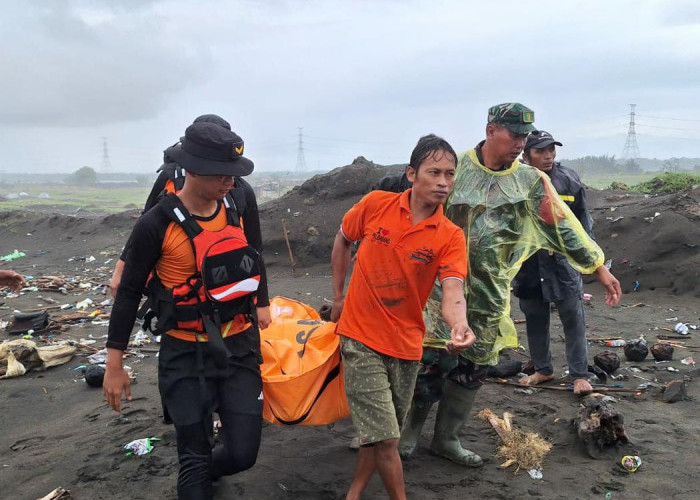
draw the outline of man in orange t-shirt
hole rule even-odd
[[[452,329],[447,348],[455,353],[469,348],[476,339],[466,320],[466,301],[462,287],[468,270],[464,232],[443,216],[442,206],[454,183],[457,155],[445,140],[432,134],[421,138],[413,151],[406,173],[414,188],[399,194],[375,191],[366,196],[346,213],[334,242],[332,257],[334,297],[331,319],[338,322],[337,333],[341,335],[346,392],[354,425],[361,440],[355,475],[346,497],[350,500],[358,499],[374,472],[378,470],[391,499],[406,499],[398,442],[401,428],[409,408],[420,363],[424,333],[423,309],[437,277],[443,285],[442,314]],[[362,240],[346,297],[343,293],[345,280],[350,264],[352,242]]]

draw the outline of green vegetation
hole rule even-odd
[[[631,186],[630,191],[650,194],[654,193],[665,194],[677,192],[691,187],[700,184],[700,175],[696,175],[687,173],[670,172],[666,172],[647,181]]]
[[[65,182],[71,184],[82,186],[90,186],[96,184],[97,180],[97,174],[94,169],[88,166],[84,166],[76,171],[67,178]]]
[[[583,181],[587,186],[597,189],[609,189],[612,183],[621,183],[628,186],[638,184],[649,180],[660,174],[660,172],[644,172],[632,174],[630,173],[596,173],[580,174]],[[567,164],[562,162],[565,166]]]
[[[115,186],[96,185],[90,186],[78,186],[59,183],[53,184],[4,184],[0,186],[0,211],[29,210],[63,213],[73,213],[79,209],[104,213],[114,213],[135,208],[142,208],[150,189],[151,185]],[[8,194],[26,192],[30,196],[11,199],[6,199]],[[39,198],[44,192],[48,197]]]

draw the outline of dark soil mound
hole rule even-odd
[[[288,264],[289,259],[283,231],[282,220],[285,221],[291,248],[298,264],[308,266],[321,262],[329,262],[333,241],[345,212],[386,175],[403,172],[405,165],[384,166],[375,164],[359,156],[352,164],[338,168],[326,174],[314,176],[279,199],[264,204],[259,211],[265,245],[265,258],[268,265],[277,263]]]
[[[117,256],[126,241],[136,220],[140,214],[139,209],[106,216],[49,214],[32,212],[0,212],[0,226],[2,233],[2,254],[9,253],[15,249],[25,252],[26,256],[5,265],[25,274],[34,275],[32,269],[37,266],[60,267],[71,257],[82,257],[93,255],[100,263]]]
[[[595,221],[594,231],[598,242],[605,252],[607,259],[613,260],[611,270],[620,281],[624,293],[634,292],[635,282],[639,282],[639,287],[648,290],[663,289],[673,294],[692,294],[700,297],[700,189],[696,188],[679,193],[663,195],[648,195],[618,192],[588,190],[592,215]]]

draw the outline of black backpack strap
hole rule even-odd
[[[170,220],[178,224],[183,230],[191,241],[202,231],[201,227],[183,204],[177,195],[170,193],[162,198],[162,199],[159,203],[166,213]]]
[[[232,195],[232,190],[225,195],[223,202],[225,209],[226,207],[227,215],[227,224],[234,226],[239,227],[241,226],[240,222],[241,218],[239,209],[235,199]]]
[[[173,164],[174,166],[171,177],[172,182],[176,193],[180,191],[184,187],[185,179],[185,170],[178,164]]]
[[[246,182],[236,176],[235,181],[235,187],[229,191],[233,198],[239,214],[239,216],[244,218],[245,216],[247,206],[246,197],[246,188],[240,184]],[[253,189],[247,183],[246,185],[248,189]]]

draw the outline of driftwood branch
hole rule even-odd
[[[506,385],[523,388],[533,388],[550,390],[572,392],[574,387],[555,386],[547,385],[525,386],[518,383],[501,379],[487,378],[486,381],[503,385]],[[604,387],[596,386],[594,390],[597,392],[610,392],[633,393],[640,392],[636,389],[612,387]]]
[[[281,219],[282,225],[285,242],[288,250],[292,271],[292,276],[296,278],[296,263],[290,243],[288,235],[288,232],[286,224],[286,220],[283,218]]]

